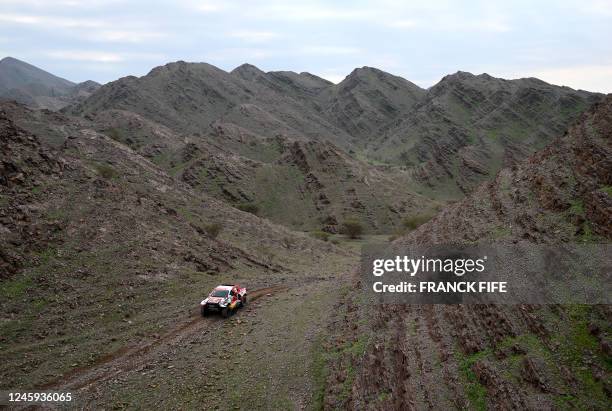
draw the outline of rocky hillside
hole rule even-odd
[[[387,305],[374,310],[359,305],[359,296],[348,294],[333,324],[346,324],[344,331],[330,330],[336,336],[326,343],[332,366],[322,396],[327,407],[334,408],[340,404],[351,409],[367,402],[372,409],[468,408],[475,409],[608,409],[612,393],[611,345],[610,322],[612,315],[609,306],[566,305],[518,306],[490,305]],[[465,200],[446,209],[429,222],[399,241],[407,245],[488,242],[526,242],[551,244],[560,242],[605,243],[612,239],[612,96],[608,96],[571,126],[565,135],[519,164],[501,171],[494,180],[481,186]]]
[[[285,84],[274,75],[266,76],[262,81],[254,67],[243,66],[229,73],[205,63],[176,62],[155,68],[148,74],[140,78],[126,77],[106,85],[84,102],[69,109],[70,114],[90,116],[109,109],[119,109],[133,112],[183,134],[207,133],[215,121],[230,122],[245,128],[254,133],[269,136],[281,135],[302,139],[347,140],[348,135],[325,119],[315,108],[301,103],[298,93],[288,93],[291,87],[280,88],[277,83]]]
[[[330,86],[321,92],[319,96],[325,115],[352,137],[351,143],[359,146],[366,145],[381,133],[380,129],[397,120],[405,118],[409,110],[426,95],[426,91],[412,83],[400,77],[389,74],[374,68],[364,67],[356,69],[337,85]]]
[[[215,123],[213,130],[206,138],[196,135],[185,136],[135,113],[122,110],[106,110],[92,118],[70,118],[50,112],[30,111],[27,116],[14,116],[18,125],[34,133],[43,133],[49,144],[58,148],[66,139],[66,133],[76,125],[92,128],[127,146],[164,169],[178,181],[188,184],[198,193],[215,197],[237,208],[249,208],[260,216],[299,230],[322,230],[337,234],[344,219],[359,219],[370,232],[389,232],[398,228],[406,216],[425,210],[432,213],[440,204],[409,190],[411,180],[408,173],[402,170],[372,165],[355,159],[332,143],[302,140],[285,137],[263,137],[230,123]],[[48,127],[49,117],[63,127]]]
[[[108,84],[86,101],[69,109],[72,114],[95,117],[108,110],[129,111],[183,135],[197,134],[205,138],[213,132],[215,124],[220,123],[240,127],[254,135],[331,142],[352,156],[374,163],[385,163],[406,169],[414,181],[410,188],[434,198],[459,199],[484,180],[490,179],[501,168],[512,164],[546,145],[583,111],[599,99],[600,95],[551,85],[536,79],[502,80],[485,74],[477,76],[462,72],[447,76],[430,89],[424,90],[404,79],[369,67],[356,69],[340,83],[335,85],[308,73],[278,72],[266,73],[251,65],[245,64],[228,73],[208,64],[176,62],[154,69],[143,78],[127,77]]]
[[[319,244],[304,237],[300,239],[286,230],[249,213],[239,211],[203,193],[197,193],[128,147],[87,127],[88,123],[74,123],[70,119],[52,112],[37,112],[12,103],[2,103],[2,155],[2,205],[4,209],[3,240],[18,246],[26,243],[30,235],[42,231],[28,224],[53,223],[59,227],[57,231],[75,246],[85,239],[75,237],[76,233],[93,235],[92,240],[111,230],[120,230],[127,224],[134,225],[135,230],[143,229],[142,239],[147,236],[144,231],[169,225],[173,226],[170,232],[183,236],[185,241],[200,243],[209,250],[231,244],[248,246],[249,240],[241,237],[254,235],[260,240],[268,238],[281,242],[285,236],[297,242],[304,241],[312,246]],[[236,229],[242,234],[232,234],[237,238],[226,243],[206,236],[206,225],[213,222],[222,225],[226,236]],[[37,136],[20,127],[20,123],[36,124],[42,117],[48,129],[47,133]],[[234,253],[227,249],[209,261],[221,258],[227,263]],[[97,222],[108,227],[95,234]],[[63,142],[58,149],[51,148],[60,138]],[[104,248],[102,240],[99,248],[88,245],[87,249]],[[87,215],[87,224],[78,224]],[[204,259],[208,252],[198,252]],[[27,254],[30,248],[16,254]],[[242,252],[246,259],[254,258]]]
[[[0,107],[0,270],[1,319],[2,377],[5,386],[33,386],[54,378],[45,371],[65,372],[77,363],[84,364],[142,334],[173,323],[193,307],[211,286],[230,280],[261,287],[281,281],[290,284],[292,279],[307,280],[307,275],[295,273],[305,267],[311,271],[313,254],[325,259],[343,258],[344,253],[333,246],[287,230],[253,215],[236,209],[203,193],[197,193],[125,145],[56,113],[30,110],[12,103],[3,103]],[[43,121],[48,130],[35,135],[16,124]],[[48,142],[58,142],[58,135],[64,140],[55,150]]]
[[[435,203],[408,190],[410,180],[407,173],[375,167],[354,159],[336,146],[328,142],[304,141],[278,137],[269,139],[254,139],[248,147],[255,154],[245,153],[240,156],[226,150],[198,150],[195,144],[185,147],[184,158],[190,157],[176,173],[181,179],[201,191],[214,194],[234,205],[254,204],[261,209],[261,215],[288,226],[304,230],[322,230],[331,233],[339,233],[343,219],[357,219],[363,222],[369,232],[387,232],[397,229],[405,216],[416,213],[420,210],[431,210],[436,207]],[[231,138],[223,135],[227,129],[219,125],[218,132],[225,141]],[[227,146],[220,141],[216,147]],[[244,133],[243,138],[248,139],[249,133]]]
[[[398,168],[372,166],[348,153],[332,141],[349,142],[350,136],[323,116],[325,99],[317,97],[330,83],[307,73],[274,72],[265,73],[250,65],[240,66],[230,74],[205,64],[191,64],[179,62],[155,69],[142,79],[126,78],[105,86],[93,96],[68,111],[91,121],[98,130],[132,147],[199,191],[207,193],[236,206],[256,207],[261,215],[274,221],[301,230],[324,230],[336,233],[344,219],[359,218],[370,232],[390,232],[400,226],[403,218],[420,210],[429,210],[436,207],[436,202],[414,193],[411,188],[413,182],[409,173]],[[357,83],[354,92],[361,100],[368,91]],[[396,84],[408,83],[395,77]]]
[[[368,67],[357,69],[342,82],[336,85],[309,73],[279,72],[264,72],[247,63],[228,73],[206,63],[176,62],[155,68],[143,78],[126,77],[106,85],[87,101],[70,108],[69,113],[83,116],[94,115],[108,109],[119,109],[134,112],[181,133],[206,133],[215,121],[234,124],[248,130],[252,133],[272,137],[279,135],[295,138],[332,142],[345,149],[355,147],[356,141],[374,139],[379,128],[398,118],[424,96],[424,90],[402,78]]]
[[[446,209],[430,224],[421,228],[411,235],[408,239],[423,242],[445,243],[452,240],[475,241],[482,239],[518,239],[541,243],[588,241],[601,241],[611,237],[612,205],[612,97],[608,96],[571,126],[563,137],[557,138],[549,145],[515,166],[501,170],[493,180],[480,186],[470,197]]]
[[[492,178],[501,167],[508,167],[549,143],[586,109],[600,99],[601,95],[551,85],[534,78],[511,80],[498,79],[484,74],[477,76],[462,71],[445,77],[437,84],[429,89],[413,110],[405,114],[370,143],[371,156],[405,164],[410,167],[416,178],[429,188],[434,196],[445,196],[456,197],[469,192],[481,182]]]
[[[308,73],[264,72],[247,63],[228,73],[208,64],[176,62],[154,69],[143,78],[127,77],[105,85],[88,99],[68,108],[67,112],[93,122],[96,129],[128,145],[192,186],[236,206],[249,204],[271,220],[302,230],[337,230],[337,223],[348,218],[360,218],[370,232],[390,232],[396,230],[404,218],[436,209],[439,202],[461,198],[480,182],[491,178],[500,167],[510,165],[545,145],[582,111],[598,99],[598,95],[550,85],[535,79],[509,81],[464,73],[448,76],[430,90],[424,90],[402,78],[368,67],[357,69],[336,85]]]
[[[254,82],[262,84],[271,89],[279,93],[294,96],[292,97],[308,103],[323,90],[329,88],[333,83],[309,73],[305,72],[299,73],[288,71],[278,71],[264,72],[251,64],[244,64],[231,71],[231,74],[248,82]]]
[[[11,57],[7,57],[0,60],[0,99],[7,100],[13,100],[31,107],[58,110],[67,105],[81,101],[85,99],[101,86],[92,80],[77,84],[61,78],[22,61]]]

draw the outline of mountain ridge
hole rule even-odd
[[[57,76],[28,63],[9,56],[0,60],[0,98],[11,99],[32,107],[58,110],[70,104],[83,100],[101,86],[99,83],[90,80],[80,83],[75,83]]]
[[[66,108],[68,114],[103,119],[105,111],[116,110],[134,113],[189,139],[196,144],[225,139],[240,157],[249,151],[251,160],[260,161],[262,155],[253,152],[260,149],[271,155],[276,137],[286,141],[316,142],[321,145],[319,153],[327,152],[324,146],[328,141],[356,160],[363,161],[371,167],[385,166],[376,173],[386,173],[405,187],[397,195],[408,198],[414,195],[431,199],[430,205],[421,204],[425,209],[436,208],[438,203],[461,198],[501,168],[520,160],[552,140],[583,110],[599,99],[599,95],[554,86],[538,80],[508,80],[462,72],[446,76],[436,85],[426,90],[402,78],[367,66],[355,69],[340,83],[334,84],[311,75],[275,71],[265,72],[250,64],[240,65],[229,73],[207,63],[190,63],[179,61],[155,68],[143,77],[126,77],[105,85],[86,100]],[[252,172],[246,160],[236,161],[224,154],[233,167],[244,167],[241,179],[221,177],[226,196],[234,201],[250,199],[274,209],[262,196],[244,194],[265,189],[246,176]],[[320,169],[319,181],[345,178],[336,174],[343,168],[331,163]],[[358,208],[342,207],[332,214],[336,221],[360,214],[358,201],[353,204]],[[396,229],[402,218],[417,210],[404,208],[404,214],[384,218],[397,218],[395,224],[385,224],[386,230]],[[167,167],[181,167],[180,155],[161,149],[162,155],[176,159]],[[295,179],[290,198],[308,191]],[[321,221],[327,219],[327,211],[332,205],[318,204]],[[195,174],[213,172],[205,162],[198,162],[203,168]],[[253,146],[249,149],[235,143],[245,138]],[[269,209],[264,214],[273,219],[281,217]],[[377,230],[372,218],[368,216],[368,227]],[[192,182],[203,181],[192,174],[189,178]],[[125,129],[123,133],[129,136],[132,130]],[[368,196],[367,190],[356,197]]]
[[[151,69],[144,77],[127,76],[106,84],[63,109],[64,113],[92,121],[94,129],[112,136],[203,190],[210,190],[219,198],[236,205],[242,202],[256,202],[267,218],[296,227],[278,208],[279,198],[304,199],[311,209],[303,218],[308,229],[317,228],[317,221],[340,221],[353,217],[364,219],[366,226],[376,232],[397,230],[403,219],[419,211],[437,209],[441,203],[461,199],[503,167],[519,161],[545,145],[564,130],[571,121],[602,96],[557,86],[535,79],[505,80],[485,74],[476,75],[461,71],[446,76],[429,89],[423,89],[405,79],[368,66],[356,68],[338,85],[306,72],[264,71],[247,62],[228,72],[210,64],[176,61]],[[367,174],[377,175],[390,184],[386,188],[402,199],[410,199],[411,206],[402,205],[376,187],[365,184]],[[291,177],[273,191],[262,172],[277,175],[284,166]],[[344,196],[331,192],[334,180],[344,182],[357,191]],[[317,165],[313,173],[299,166],[307,157]],[[293,151],[295,161],[280,161],[282,150]],[[363,204],[375,204],[383,212],[374,214]],[[319,228],[338,230],[322,223]],[[374,223],[381,218],[384,224]]]

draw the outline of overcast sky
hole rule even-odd
[[[612,0],[500,1],[454,1],[430,0],[417,2],[389,0],[361,1],[313,1],[263,0],[233,1],[189,0],[162,1],[92,0],[0,0],[0,57],[13,56],[73,81],[93,80],[107,82],[126,75],[144,75],[155,66],[178,60],[207,62],[228,71],[247,61],[266,71],[277,70],[307,71],[336,82],[340,81],[356,67],[371,66],[405,77],[423,87],[430,87],[445,75],[459,70],[510,78],[535,76],[551,83],[594,91],[612,92]]]

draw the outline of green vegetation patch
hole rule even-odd
[[[329,372],[329,363],[337,361],[341,361],[346,368],[346,378],[342,383],[341,392],[339,397],[343,400],[349,398],[351,389],[354,381],[356,372],[353,366],[354,360],[361,358],[365,353],[368,345],[369,339],[368,335],[361,334],[356,340],[347,342],[343,346],[325,349],[326,342],[321,338],[315,343],[313,353],[313,367],[312,367],[314,386],[312,401],[312,408],[316,410],[323,409],[326,385]]]
[[[607,398],[602,381],[596,381],[590,368],[584,366],[584,362],[585,358],[594,357],[597,359],[597,363],[603,366],[607,372],[612,372],[612,358],[599,350],[599,344],[596,338],[590,333],[588,328],[589,320],[593,311],[593,307],[585,305],[572,305],[569,309],[570,319],[566,333],[560,334],[554,337],[559,344],[559,348],[562,360],[568,364],[572,369],[576,377],[581,384],[585,399],[593,400],[605,405]]]
[[[423,224],[429,221],[433,216],[433,214],[418,214],[411,216],[407,217],[402,221],[402,225],[408,230],[411,231],[417,228]]]
[[[341,232],[349,237],[349,238],[354,239],[360,238],[363,233],[363,226],[361,222],[355,219],[346,219],[342,225]]]
[[[492,354],[492,350],[488,349],[469,355],[463,355],[458,351],[457,358],[461,377],[465,380],[465,393],[473,408],[479,410],[487,410],[487,390],[479,381],[473,369],[473,365],[480,360],[481,360]]]
[[[366,351],[368,340],[368,335],[361,334],[356,340],[352,342],[348,342],[345,346],[342,351],[345,353],[349,353],[355,357],[358,358],[362,357]]]
[[[100,164],[95,166],[96,171],[99,175],[105,179],[109,180],[117,177],[118,175],[117,171],[111,166],[106,164]]]
[[[503,226],[498,226],[494,228],[493,228],[490,233],[492,238],[497,239],[507,237],[511,235],[511,230],[509,227]]]
[[[583,216],[584,214],[584,206],[582,200],[576,200],[571,202],[570,206],[569,211],[571,214]]]
[[[123,141],[122,137],[121,132],[119,129],[115,128],[112,128],[108,130],[107,135],[112,139],[116,141],[121,142]]]
[[[5,298],[14,299],[23,296],[29,288],[33,287],[33,280],[28,276],[23,276],[25,277],[16,278],[9,280],[3,281],[0,285],[0,295]]]
[[[252,203],[242,203],[237,205],[236,208],[242,211],[250,213],[256,215],[259,213],[259,207],[255,204],[251,202]]]
[[[1,195],[0,193],[0,207],[4,207],[8,205],[10,197],[7,195]]]
[[[223,228],[223,226],[219,223],[212,223],[204,225],[204,229],[208,235],[212,238],[217,238],[218,236],[221,232]]]
[[[589,330],[589,324],[593,322],[603,328],[607,327],[607,323],[596,315],[593,306],[583,305],[566,305],[565,309],[566,315],[558,316],[545,310],[540,312],[541,317],[546,319],[548,329],[554,330],[550,337],[551,346],[557,348],[551,349],[537,336],[532,334],[524,334],[504,339],[496,348],[500,350],[506,350],[516,345],[520,347],[521,354],[510,355],[502,362],[507,377],[520,378],[522,361],[526,355],[540,359],[545,366],[547,379],[552,385],[557,387],[556,391],[564,394],[554,394],[553,399],[558,408],[567,409],[605,409],[608,401],[603,382],[596,379],[593,374],[592,368],[588,365],[591,361],[597,364],[609,373],[612,369],[612,358],[600,350],[598,339]],[[559,370],[560,365],[567,368],[574,377],[577,383],[576,387],[567,387],[564,377]]]
[[[320,337],[313,345],[313,355],[312,353],[313,363],[312,367],[313,383],[312,410],[321,410],[324,408],[325,392],[327,382],[327,378],[329,374],[329,369],[328,365],[330,353],[325,350],[323,341]]]

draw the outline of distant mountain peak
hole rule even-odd
[[[16,62],[20,62],[25,63],[17,59],[10,56],[8,56],[1,59],[0,60],[0,65],[1,63]]]
[[[383,71],[379,69],[367,66],[363,66],[363,67],[353,69],[353,71],[346,77],[357,77],[366,76],[370,74],[383,75],[385,74],[390,75],[390,74]]]
[[[463,80],[470,79],[476,77],[478,77],[469,72],[465,71],[458,71],[452,74],[449,74],[443,77],[440,82],[452,81],[457,80]]]
[[[234,69],[233,71],[246,71],[244,70],[261,72],[263,73],[264,72],[257,67],[256,66],[249,63],[244,63]]]
[[[95,81],[91,80],[87,80],[78,84],[80,86],[89,87],[93,86],[97,86],[97,87],[101,86],[101,84]]]
[[[368,66],[363,66],[361,67],[356,68],[352,71],[357,72],[366,72],[370,71],[375,72],[383,72],[383,70],[374,67]]]
[[[0,97],[10,100],[14,100],[32,107],[58,110],[71,103],[87,97],[100,86],[97,82],[89,81],[77,84],[59,77],[28,63],[9,56],[0,60]]]
[[[9,56],[0,60],[0,88],[4,87],[8,89],[13,88],[18,88],[22,86],[34,83],[38,83],[51,86],[58,88],[69,87],[74,86],[74,83],[54,75],[33,65],[15,58]]]
[[[245,63],[232,70],[230,74],[235,75],[247,80],[251,80],[266,73],[261,70],[253,65],[248,63]]]
[[[385,83],[395,89],[406,88],[412,92],[410,93],[421,93],[425,92],[422,88],[402,77],[397,76],[376,68],[367,66],[362,66],[364,67],[354,69],[345,79],[338,84],[339,89],[351,89],[365,85],[369,88],[374,87],[379,87],[384,83]]]
[[[89,96],[90,94],[94,92],[101,87],[101,84],[91,80],[86,80],[86,81],[79,83],[73,88],[72,93],[73,94],[84,93],[85,96]]]

